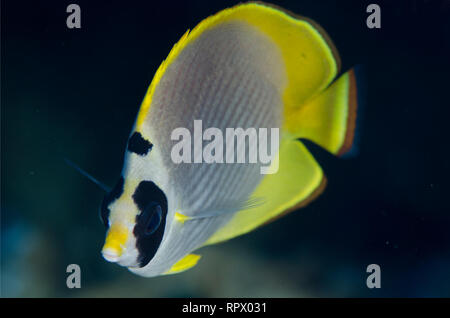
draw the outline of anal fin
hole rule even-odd
[[[173,265],[168,271],[164,273],[165,275],[179,273],[187,270],[195,266],[201,257],[200,255],[192,254],[188,254],[183,258]]]
[[[214,244],[223,241],[227,240],[250,231],[277,218],[283,214],[294,210],[303,205],[308,203],[322,192],[325,187],[325,177],[322,169],[304,145],[300,141],[294,140],[283,139],[279,152],[279,168],[276,174],[267,174],[251,196],[264,198],[264,204],[249,210],[242,210],[236,213],[230,221],[213,235],[208,240],[204,245]]]

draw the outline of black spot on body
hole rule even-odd
[[[142,181],[136,189],[132,197],[140,212],[140,214],[136,216],[136,224],[134,228],[133,233],[136,238],[136,246],[139,252],[138,261],[141,267],[147,265],[156,253],[163,238],[168,206],[167,199],[164,193],[157,185],[150,181]],[[149,204],[153,203],[155,202],[162,208],[162,218],[161,223],[157,230],[152,235],[146,235],[146,225],[140,217]]]
[[[127,149],[131,152],[135,153],[139,155],[144,156],[152,149],[153,145],[148,140],[144,139],[140,133],[138,132],[134,132],[130,138],[128,142],[128,146]]]
[[[121,196],[124,190],[124,178],[120,177],[119,181],[118,181],[113,189],[107,194],[105,196],[102,202],[100,211],[100,215],[103,222],[108,229],[109,225],[108,219],[109,217],[110,211],[108,207],[110,204]]]

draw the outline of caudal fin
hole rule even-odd
[[[356,124],[357,106],[357,89],[354,71],[353,69],[344,74],[321,93],[301,107],[286,120],[286,131],[294,138],[301,138],[308,139],[316,143],[335,155],[341,156],[349,151],[353,144]]]

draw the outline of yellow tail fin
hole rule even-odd
[[[353,142],[354,133],[356,118],[357,100],[356,91],[355,71],[351,70],[344,74],[323,92],[301,107],[286,115],[285,129],[292,138],[303,138],[308,139],[316,143],[332,153],[338,155],[342,155],[350,149]]]

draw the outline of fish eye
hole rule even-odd
[[[162,209],[160,205],[156,202],[152,202],[148,204],[148,205],[142,213],[139,218],[139,222],[142,222],[142,225],[144,229],[144,233],[147,237],[148,236],[154,233],[159,227],[161,223],[162,219]]]

